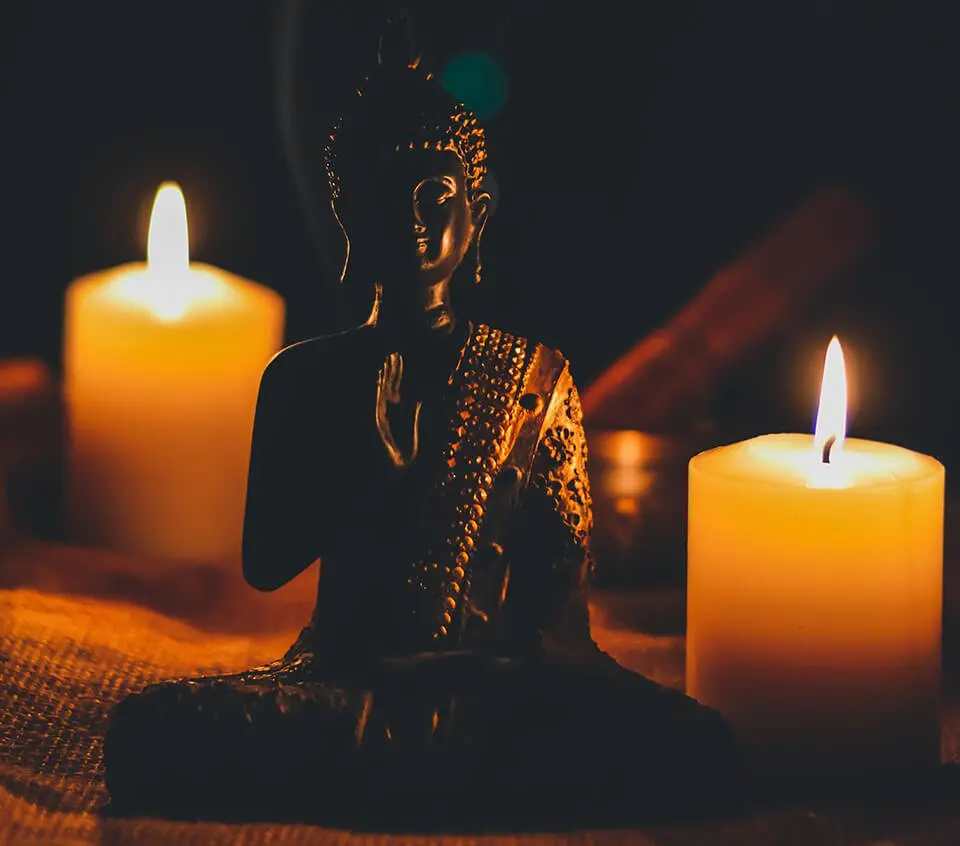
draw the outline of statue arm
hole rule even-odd
[[[517,621],[532,637],[571,639],[577,642],[589,642],[589,614],[587,604],[587,591],[594,565],[589,543],[593,520],[590,487],[587,469],[587,447],[578,392],[566,365],[552,394],[519,517],[512,578],[518,606],[534,609],[533,619]]]
[[[280,351],[268,365],[261,379],[252,439],[243,534],[243,570],[246,581],[259,590],[273,590],[283,585],[316,560],[320,553],[317,524],[323,510],[317,478],[323,470],[319,463],[323,453],[318,449],[319,409],[312,389],[314,352],[308,341]]]

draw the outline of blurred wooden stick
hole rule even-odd
[[[30,358],[0,359],[0,532],[10,523],[6,505],[9,498],[7,488],[10,476],[33,464],[45,466],[56,460],[61,448],[62,430],[62,417],[59,387],[50,370],[41,360]]]
[[[675,426],[708,395],[720,377],[759,345],[788,326],[792,318],[860,260],[875,242],[876,226],[872,214],[861,199],[843,186],[819,189],[754,247],[714,276],[703,290],[661,329],[644,338],[589,385],[582,398],[586,423],[595,428],[663,431]]]

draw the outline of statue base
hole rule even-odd
[[[344,825],[439,826],[556,821],[558,817],[601,814],[603,821],[679,814],[686,818],[730,802],[741,774],[741,752],[721,716],[679,693],[628,671],[597,648],[562,662],[552,659],[519,661],[462,653],[420,655],[383,663],[367,674],[349,679],[306,680],[294,659],[236,675],[155,684],[119,703],[105,744],[105,765],[112,813],[217,819],[288,818]]]

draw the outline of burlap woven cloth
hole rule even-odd
[[[779,808],[708,824],[666,825],[639,830],[423,835],[337,831],[308,825],[265,823],[228,824],[150,819],[118,819],[103,813],[108,799],[103,783],[102,740],[113,703],[153,681],[173,676],[238,670],[282,654],[301,619],[291,620],[289,630],[274,629],[251,632],[212,630],[131,602],[50,592],[32,587],[0,589],[0,846],[31,844],[246,844],[253,846],[341,843],[382,844],[405,843],[635,843],[667,846],[777,844],[868,844],[872,846],[960,844],[960,793],[919,807],[858,808]],[[594,608],[597,641],[622,661],[666,684],[682,684],[682,639],[675,634],[652,635],[623,628],[616,616]],[[945,737],[945,754],[956,761],[956,721],[952,719]]]
[[[30,844],[248,844],[252,846],[341,843],[381,844],[404,843],[556,842],[556,835],[529,833],[447,837],[356,833],[305,825],[268,823],[228,824],[152,819],[120,819],[103,812],[110,800],[103,784],[102,744],[112,705],[151,682],[178,676],[236,671],[276,658],[284,652],[308,617],[315,593],[316,574],[291,595],[268,607],[262,596],[242,586],[234,576],[209,579],[209,574],[160,578],[139,563],[67,547],[30,543],[7,547],[0,543],[0,846]],[[677,674],[677,638],[646,638],[658,653],[661,673]],[[584,832],[559,835],[568,843],[595,842],[594,834]],[[604,832],[604,836],[636,842],[639,832]],[[88,589],[109,597],[83,595]],[[27,582],[28,586],[2,587]]]

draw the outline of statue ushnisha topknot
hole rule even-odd
[[[324,152],[324,162],[331,196],[335,202],[341,194],[340,170],[350,167],[343,159],[368,162],[379,152],[399,152],[401,147],[454,152],[463,165],[469,190],[475,195],[481,191],[487,168],[484,131],[474,113],[443,89],[432,72],[427,69],[413,42],[408,16],[394,20],[381,39],[377,67],[356,90],[342,117],[333,125]]]
[[[616,664],[591,638],[588,602],[592,514],[583,418],[569,363],[560,353],[512,331],[474,323],[450,295],[466,256],[477,247],[490,210],[483,133],[475,117],[443,91],[411,52],[381,50],[381,62],[334,130],[326,163],[334,209],[346,235],[343,289],[375,293],[369,316],[358,325],[292,345],[276,356],[262,376],[252,445],[243,542],[243,574],[255,589],[274,590],[320,559],[320,580],[315,612],[285,656],[241,673],[176,680],[153,685],[118,705],[105,744],[106,779],[116,811],[204,815],[283,815],[327,819],[352,810],[368,826],[403,819],[421,826],[472,820],[491,825],[509,815],[545,814],[552,823],[576,807],[603,811],[621,800],[634,813],[716,801],[738,770],[739,749],[721,716]]]

